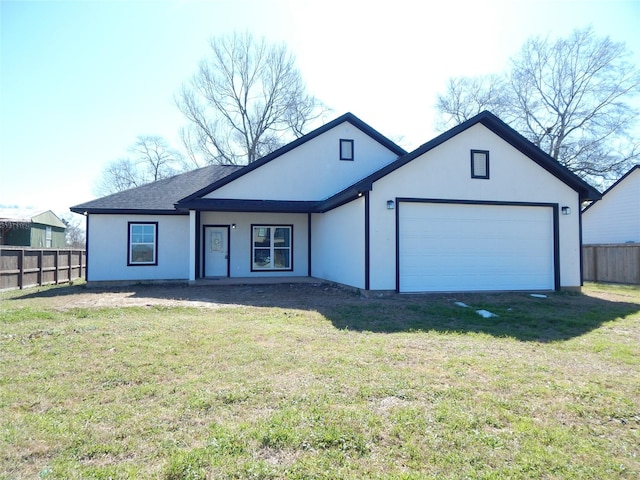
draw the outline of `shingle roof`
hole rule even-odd
[[[175,202],[217,181],[244,167],[228,165],[211,165],[128,190],[117,193],[71,207],[71,211],[78,213],[139,213],[174,214],[184,214],[188,212],[175,210]]]

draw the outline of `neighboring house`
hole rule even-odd
[[[0,210],[0,245],[15,246],[22,246],[42,248],[64,248],[66,244],[65,231],[67,226],[52,211],[36,212],[10,208]]]
[[[601,198],[599,193],[489,112],[482,113],[408,153],[350,113],[342,116],[248,166],[211,166],[72,207],[73,212],[87,214],[88,282],[177,280],[194,282],[204,278],[235,277],[312,277],[368,290],[394,290],[400,292],[518,290],[552,290],[581,287],[580,202]]]
[[[583,244],[611,244],[640,243],[640,165],[636,165],[603,193],[601,200],[592,204],[583,211]]]

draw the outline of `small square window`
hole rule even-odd
[[[348,139],[340,139],[340,160],[345,160],[354,161],[354,140]]]
[[[488,179],[489,177],[489,151],[481,150],[471,150],[471,178]]]

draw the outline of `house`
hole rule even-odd
[[[2,208],[0,212],[0,245],[45,248],[63,248],[67,245],[65,235],[66,225],[50,210],[40,212],[15,208]]]
[[[588,244],[613,244],[640,243],[640,165],[636,165],[603,193],[601,200],[588,206],[583,213],[583,243]]]
[[[87,215],[88,282],[179,280],[193,282],[207,278],[313,277],[366,290],[408,292],[524,290],[553,290],[581,287],[580,202],[600,198],[600,194],[489,112],[483,112],[408,153],[349,112],[247,166],[211,166],[72,207],[72,211]]]

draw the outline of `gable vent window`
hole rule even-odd
[[[340,160],[354,161],[354,140],[350,139],[340,139]]]
[[[471,177],[481,179],[489,179],[489,151],[483,150],[471,150]]]

